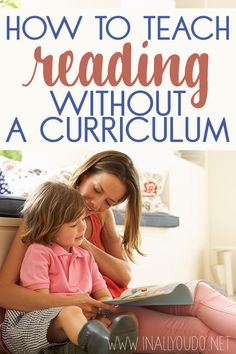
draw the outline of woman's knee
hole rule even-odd
[[[195,302],[204,301],[209,300],[220,295],[221,295],[218,291],[213,288],[208,284],[204,282],[199,282],[196,287],[195,294]]]

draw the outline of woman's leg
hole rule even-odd
[[[138,344],[136,350],[137,353],[189,353],[214,354],[236,354],[236,340],[220,335],[209,328],[199,319],[191,316],[178,316],[162,313],[145,308],[134,308],[129,308],[137,317],[139,325],[139,331]]]
[[[195,294],[195,303],[192,305],[182,305],[164,306],[160,306],[156,307],[157,311],[177,315],[188,316],[192,316],[196,317],[202,321],[208,328],[224,336],[229,336],[236,339],[236,303],[227,298],[214,289],[204,282],[200,282],[197,286]]]
[[[200,282],[197,287],[195,297],[195,304],[192,309],[193,315],[199,318],[203,322],[210,328],[216,332],[222,335],[226,336],[230,336],[236,339],[236,303],[233,301],[227,298],[204,282]]]

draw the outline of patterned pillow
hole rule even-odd
[[[158,173],[158,172],[153,173],[149,172],[141,172],[140,175],[141,194],[142,200],[142,212],[162,212],[166,213],[169,211],[167,205],[163,202],[162,197],[165,188],[165,184],[167,177],[167,172],[162,172]],[[113,208],[117,210],[122,212],[124,211],[126,202],[118,205]]]
[[[6,176],[12,194],[20,196],[27,197],[30,192],[40,184],[47,180],[55,180],[67,183],[71,174],[75,169],[74,165],[64,167],[64,168],[54,170],[50,170],[42,169],[36,166],[28,166],[21,162],[16,161],[0,156],[0,167]],[[2,187],[2,194],[9,194],[6,189],[6,187],[4,191]]]
[[[1,187],[0,194],[11,194],[27,197],[30,191],[43,182],[47,180],[58,180],[66,183],[77,166],[74,165],[66,166],[60,169],[52,170],[43,170],[37,167],[29,166],[31,167],[26,166],[21,162],[14,161],[0,156],[0,166],[2,173],[0,176],[0,185]],[[162,196],[165,186],[167,174],[166,172],[152,172],[147,171],[143,172],[140,172],[140,177],[142,200],[142,212],[168,212],[168,208],[162,200]],[[125,209],[125,202],[116,207],[116,209],[123,210]],[[4,173],[7,177],[8,184],[6,183]]]
[[[148,172],[144,172],[140,174],[140,178],[142,198],[142,207],[143,211],[147,212],[168,212],[168,208],[163,202],[161,196],[164,190],[166,179],[167,174],[165,172],[161,173],[155,172],[154,173]]]

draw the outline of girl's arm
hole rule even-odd
[[[102,289],[97,291],[93,293],[93,297],[97,300],[102,301],[111,300],[112,298],[110,291],[106,288],[104,288]]]
[[[93,293],[93,297],[96,299],[100,301],[104,301],[112,299],[112,297],[108,289],[106,288],[105,288]],[[112,323],[111,319],[109,317],[110,317],[112,312],[116,313],[115,308],[113,308],[113,311],[111,310],[110,309],[109,316],[108,318],[104,313],[97,313],[99,314],[95,317],[98,321],[99,320],[107,327],[109,327]]]
[[[18,230],[10,248],[10,250],[0,271],[0,306],[7,309],[11,308],[23,311],[30,311],[52,307],[56,307],[72,305],[77,305],[84,311],[88,313],[96,313],[98,308],[105,308],[109,310],[110,306],[91,298],[88,294],[81,294],[70,296],[59,296],[50,294],[46,294],[27,289],[17,285],[19,278],[20,269],[23,258],[26,251],[26,247],[21,240],[21,236],[25,227],[24,223],[22,223]]]
[[[111,279],[118,284],[122,286],[127,286],[131,278],[131,272],[130,267],[126,253],[122,244],[122,240],[117,231],[113,215],[111,210],[107,210],[107,211],[101,214],[103,225],[101,235],[101,239],[105,249],[105,252],[97,247],[87,240],[85,239],[82,244],[82,247],[92,253],[95,259],[101,273],[107,276]]]

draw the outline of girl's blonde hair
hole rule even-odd
[[[125,185],[127,190],[126,194],[121,202],[127,199],[125,214],[125,224],[123,241],[124,247],[128,256],[132,261],[132,253],[135,249],[138,253],[142,254],[139,249],[140,243],[140,237],[139,228],[141,213],[141,196],[139,180],[139,176],[130,157],[123,153],[118,151],[111,150],[109,151],[99,152],[91,157],[76,170],[72,176],[70,182],[75,189],[79,185],[85,176],[97,174],[105,172],[114,175]]]
[[[22,212],[23,217],[26,223],[26,231],[21,240],[26,244],[39,243],[48,245],[54,242],[54,236],[63,224],[75,221],[80,217],[81,217],[85,210],[85,206],[83,198],[75,189],[63,183],[57,182],[52,182],[48,181],[40,185],[27,199],[24,205]]]

